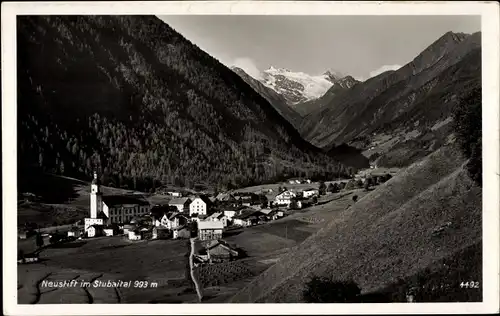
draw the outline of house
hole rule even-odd
[[[255,222],[256,217],[255,214],[259,214],[261,213],[253,209],[248,208],[248,209],[241,210],[239,215],[237,215],[232,218],[234,226],[235,225],[244,227],[253,225]]]
[[[142,236],[140,230],[136,229],[134,230],[132,230],[128,231],[128,236],[129,240],[141,240],[142,238]]]
[[[171,230],[165,227],[161,227],[161,226],[159,227],[154,227],[152,231],[152,239],[167,239],[171,237]]]
[[[220,201],[218,202],[229,203],[234,203],[235,201],[235,199],[233,195],[228,193],[220,193],[216,196],[216,200]]]
[[[171,230],[184,225],[187,224],[188,220],[187,216],[183,215],[182,213],[174,212],[167,212],[169,213],[164,213],[160,218],[156,217],[154,226],[157,227],[165,227]]]
[[[206,240],[217,239],[222,238],[222,234],[224,227],[222,222],[220,221],[200,221],[198,224],[198,236],[200,240]]]
[[[203,196],[199,196],[195,198],[194,198],[190,205],[189,206],[189,215],[195,214],[202,215],[206,215],[207,213],[208,206],[212,204],[211,203],[210,201],[207,197]]]
[[[103,225],[99,225],[95,224],[96,225],[91,225],[87,230],[87,237],[92,238],[90,237],[95,237],[102,236],[103,234]]]
[[[169,205],[173,206],[177,208],[178,212],[182,212],[189,213],[191,201],[191,199],[184,197],[186,198],[180,198],[174,199],[170,201]]]
[[[229,219],[232,219],[237,213],[237,211],[232,209],[228,210],[224,210],[223,212],[224,216],[225,216]]]
[[[103,231],[104,236],[113,236],[115,231],[112,227],[105,227],[104,226]]]
[[[314,196],[319,196],[319,190],[317,189],[311,188],[307,188],[309,189],[304,189],[302,192],[303,198],[308,198]]]
[[[185,227],[179,227],[173,230],[173,239],[187,239],[191,237],[191,231],[187,228],[189,227],[183,226]]]
[[[127,234],[130,232],[128,231],[133,231],[136,227],[135,225],[131,224],[127,224],[123,225],[123,234]]]
[[[296,197],[297,196],[296,193],[293,192],[289,190],[284,190],[275,196],[275,204],[280,205],[290,205],[292,199]]]
[[[79,237],[83,234],[82,229],[75,226],[72,226],[68,232],[67,231],[67,236],[70,237]]]
[[[180,192],[175,191],[171,191],[167,193],[168,195],[179,198],[182,197],[182,193]]]

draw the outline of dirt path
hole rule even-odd
[[[197,279],[196,278],[194,272],[194,266],[193,261],[194,251],[195,245],[194,247],[194,242],[196,238],[191,238],[190,241],[190,247],[191,247],[189,259],[190,271],[191,277],[195,287],[198,297],[200,303],[202,300],[202,298],[201,289]]]

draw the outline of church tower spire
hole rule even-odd
[[[97,218],[97,216],[102,209],[102,194],[100,188],[100,182],[97,173],[97,171],[94,171],[94,177],[91,184],[90,205],[90,218]]]

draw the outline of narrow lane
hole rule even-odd
[[[189,260],[190,267],[190,271],[191,277],[193,282],[198,296],[199,302],[203,301],[202,300],[202,298],[201,289],[197,279],[196,278],[194,272],[194,263],[193,259],[194,255],[194,242],[196,238],[191,238],[190,241],[190,246],[191,248]]]

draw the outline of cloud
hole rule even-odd
[[[257,79],[262,79],[261,71],[258,69],[254,61],[251,59],[247,57],[238,57],[231,63],[231,67],[232,66],[238,67],[242,69],[248,74],[254,78]]]
[[[384,72],[391,70],[397,70],[403,66],[397,65],[385,65],[371,72],[370,71],[369,77],[371,78],[376,76]]]

